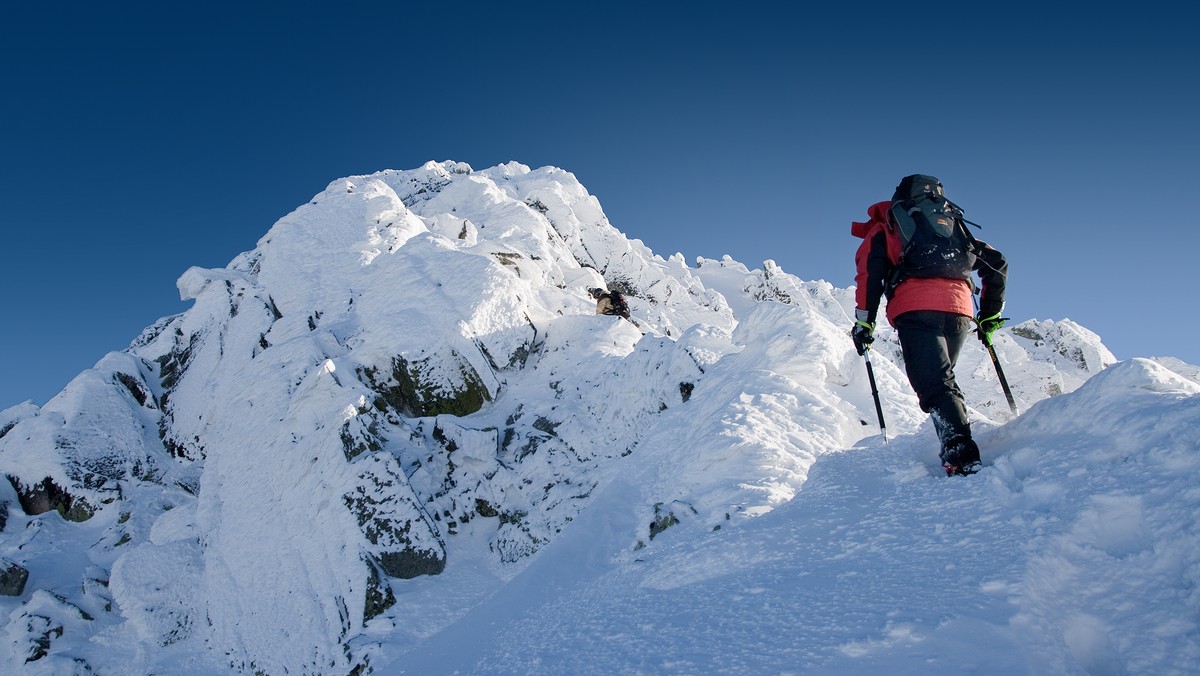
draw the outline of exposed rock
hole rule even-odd
[[[20,596],[24,591],[25,585],[27,581],[29,573],[24,567],[6,558],[0,558],[0,595],[9,596]]]
[[[344,503],[357,519],[360,528],[372,546],[371,551],[387,575],[404,579],[441,573],[445,567],[445,547],[424,516],[393,459],[369,455],[357,464],[361,467],[358,484],[353,491],[343,496]]]
[[[488,501],[476,498],[476,513],[480,516],[486,518],[493,518],[499,516],[498,512]]]
[[[85,500],[72,495],[48,477],[27,487],[18,477],[8,475],[8,479],[16,491],[21,505],[26,514],[33,516],[56,510],[68,521],[81,522],[88,520],[94,515],[95,509]]]
[[[662,509],[664,506],[662,502],[654,504],[654,509],[655,513],[653,521],[649,524],[649,538],[652,540],[668,528],[679,523],[678,519],[671,511]]]
[[[142,384],[139,379],[118,371],[115,375],[116,380],[126,388],[138,403],[141,406],[145,406],[148,400],[152,398],[150,394]]]
[[[445,567],[445,557],[437,552],[426,550],[407,549],[396,552],[385,552],[379,556],[381,568],[390,576],[405,579],[409,579],[425,575],[436,575],[442,573]]]
[[[367,562],[368,578],[364,611],[364,625],[372,619],[380,615],[397,602],[391,587],[381,577],[376,565],[371,562]]]
[[[680,523],[680,517],[675,513],[677,509],[685,514],[689,513],[693,515],[698,511],[691,505],[675,501],[670,508],[661,502],[654,504],[654,517],[649,527],[649,539],[652,540],[667,529]]]
[[[362,373],[370,387],[381,396],[384,401],[397,411],[408,417],[420,417],[444,414],[464,416],[477,412],[491,399],[491,395],[473,367],[455,351],[450,350],[450,362],[457,366],[460,385],[460,389],[437,388],[427,383],[422,373],[433,362],[431,358],[410,361],[402,357],[395,357],[392,361],[390,377],[380,379],[378,369],[362,368]]]

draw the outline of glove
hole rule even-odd
[[[978,327],[978,332],[981,339],[985,344],[991,345],[993,341],[992,337],[995,332],[1004,325],[1008,318],[1001,317],[999,311],[995,315],[988,317],[977,316],[975,320]]]
[[[851,336],[858,354],[863,356],[870,347],[874,340],[873,333],[875,325],[868,321],[869,315],[867,311],[863,310],[856,310],[856,321],[851,330]]]

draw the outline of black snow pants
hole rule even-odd
[[[963,344],[975,325],[971,317],[939,311],[911,311],[898,316],[893,323],[901,344],[906,371],[911,385],[917,395],[921,409],[930,414],[944,450],[949,442],[961,438],[970,438],[971,432],[962,392],[957,384],[953,370]]]

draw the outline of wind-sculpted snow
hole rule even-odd
[[[29,403],[0,412],[0,563],[30,573],[19,595],[1,601],[5,672],[347,673],[359,669],[558,672],[556,636],[595,654],[595,671],[785,670],[805,661],[768,635],[733,634],[769,657],[750,658],[691,624],[624,659],[594,644],[632,645],[671,617],[636,608],[649,590],[670,590],[695,618],[712,616],[704,590],[710,581],[760,571],[772,577],[795,550],[828,581],[857,550],[835,550],[825,526],[855,534],[862,549],[899,538],[929,541],[903,524],[905,515],[932,528],[936,506],[887,496],[896,486],[961,492],[1031,466],[1005,435],[1031,429],[1029,448],[1054,435],[1054,421],[1144,382],[1165,382],[1110,435],[1133,448],[1154,426],[1138,416],[1187,386],[1190,366],[1163,361],[1156,376],[1104,368],[1116,361],[1094,334],[1070,322],[1027,321],[1001,333],[996,344],[1022,409],[1073,390],[1102,370],[1089,404],[1041,405],[1013,424],[985,351],[972,343],[958,368],[974,415],[1001,453],[976,483],[937,483],[929,425],[908,388],[894,332],[884,325],[877,334],[875,366],[893,444],[882,448],[863,365],[846,337],[854,290],[801,280],[768,261],[755,271],[734,260],[662,258],[610,225],[599,203],[566,171],[511,163],[480,171],[446,162],[336,180],[222,269],[190,268],[178,281],[190,310],[149,326],[125,351],[108,355],[41,408]],[[842,656],[868,655],[880,645],[918,644],[925,626],[892,619],[883,638],[842,635],[798,617],[794,600],[774,600],[765,625],[791,637],[811,632],[810,654],[828,655],[826,640],[844,640]],[[1078,532],[1110,520],[1135,523],[1101,538],[1112,556],[1137,555],[1160,536],[1131,516],[1170,502],[1112,496],[1092,500]],[[1126,657],[1101,614],[1082,610],[1067,625],[1069,649],[1051,640],[1036,650],[1040,665]],[[799,585],[748,581],[739,598],[758,599],[757,587],[799,596],[833,627],[846,606]],[[1031,581],[1013,625],[1053,624],[1064,598]],[[627,293],[634,321],[596,315],[587,289],[598,285]],[[875,542],[858,524],[871,506],[889,508]],[[1025,475],[1001,481],[1013,495],[1042,496],[1043,489]],[[519,621],[525,628],[502,653],[494,652],[496,632]],[[972,534],[997,551],[1027,534],[1010,525],[994,540]],[[1039,552],[1055,565],[1074,551],[1046,540]],[[704,662],[699,636],[730,654],[726,661]],[[1184,567],[1194,560],[1186,537],[1173,556]],[[730,599],[734,628],[754,614]],[[952,596],[941,594],[925,608],[932,618]],[[449,643],[458,635],[475,647],[459,655]],[[1170,463],[1190,468],[1187,456],[1172,450]],[[894,583],[918,569],[901,561]],[[639,617],[639,623],[617,630],[618,616]],[[560,629],[528,619],[544,611]],[[947,558],[954,540],[934,545]]]
[[[670,528],[648,548],[629,547],[628,533],[643,528],[644,514],[628,506],[642,490],[638,476],[609,483],[578,523],[465,621],[432,636],[380,668],[401,673],[622,673],[1187,674],[1200,665],[1200,540],[1197,534],[1200,409],[1197,384],[1153,362],[1134,360],[1111,368],[1075,392],[1034,405],[1028,414],[1003,427],[980,430],[985,470],[968,480],[942,477],[929,430],[901,437],[885,447],[877,437],[851,449],[818,455],[801,492],[782,506],[736,528],[696,531]],[[506,619],[501,630],[488,627],[498,613]],[[642,447],[647,456],[674,452]]]

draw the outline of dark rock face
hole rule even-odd
[[[386,552],[379,555],[380,567],[390,576],[403,579],[409,579],[424,575],[436,575],[442,573],[446,564],[445,557],[434,551],[409,549],[396,552]]]
[[[410,361],[401,357],[393,357],[390,377],[381,378],[377,369],[369,368],[362,371],[366,383],[393,409],[408,417],[423,417],[444,414],[464,416],[477,412],[493,397],[474,368],[454,350],[449,350],[449,360],[457,366],[461,389],[456,391],[443,391],[426,383],[425,372],[433,361],[432,357]]]
[[[344,504],[354,514],[363,533],[371,545],[372,553],[380,569],[388,576],[407,579],[425,575],[438,575],[444,570],[446,562],[445,545],[425,518],[413,494],[396,490],[400,486],[404,486],[404,476],[393,460],[383,458],[378,454],[370,454],[358,466],[362,469],[357,486],[343,497]]]
[[[658,535],[672,526],[678,524],[679,520],[673,512],[668,509],[664,509],[663,503],[658,503],[654,505],[655,514],[654,519],[649,526],[649,539],[652,540]]]
[[[18,477],[7,475],[8,479],[17,493],[19,501],[25,513],[32,516],[42,514],[52,510],[57,511],[68,521],[79,522],[87,521],[94,515],[95,508],[82,499],[78,498],[59,486],[49,477],[27,487]]]
[[[25,568],[16,563],[6,559],[0,559],[0,595],[9,596],[19,596],[23,593],[29,574]]]
[[[397,602],[391,587],[383,579],[375,565],[368,561],[368,580],[364,610],[364,625],[372,619],[382,614]]]

